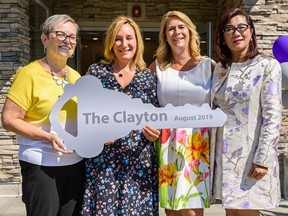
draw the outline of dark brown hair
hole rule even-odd
[[[229,60],[230,62],[232,55],[232,54],[230,50],[225,43],[224,38],[224,34],[223,30],[228,22],[234,17],[238,15],[241,15],[246,17],[247,24],[249,25],[251,30],[252,30],[252,36],[251,38],[252,40],[249,45],[249,50],[246,54],[246,57],[249,59],[259,54],[257,42],[256,38],[256,34],[252,19],[251,18],[245,11],[240,8],[231,8],[223,13],[222,16],[219,17],[216,28],[216,45],[215,49],[216,53],[216,60],[222,63],[223,67],[227,68]]]

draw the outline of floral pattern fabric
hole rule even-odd
[[[209,137],[208,128],[177,128],[173,129],[162,129],[160,140],[157,146],[159,150],[159,179],[160,207],[174,210],[194,208],[205,208],[210,206],[209,202],[210,198],[209,193]],[[158,77],[157,93],[160,105],[165,106],[170,103],[177,107],[188,103],[196,106],[200,106],[204,103],[209,103],[210,98],[211,78],[211,66],[212,60],[204,57],[196,67],[188,71],[177,71],[171,68],[161,71],[157,64],[157,79]]]
[[[246,209],[263,209],[276,208],[279,204],[280,198],[279,167],[277,153],[281,122],[281,68],[279,64],[276,60],[264,55],[259,55],[252,59],[243,63],[233,63],[227,70],[219,63],[213,72],[212,96],[215,106],[219,107],[227,114],[227,120],[223,127],[218,129],[216,143],[211,143],[211,152],[215,150],[214,181],[213,190],[216,198],[222,198],[223,208]],[[253,163],[268,167],[268,172],[261,180],[257,180],[247,177]]]
[[[93,158],[86,159],[86,178],[84,200],[82,211],[82,215],[103,215],[112,216],[116,215],[127,216],[137,215],[150,216],[158,216],[158,186],[157,161],[154,144],[146,139],[142,134],[140,130],[136,131],[134,130],[128,135],[119,139],[115,140],[114,144],[104,147],[103,151],[97,156]],[[141,71],[137,69],[132,81],[123,89],[114,77],[111,65],[94,64],[90,66],[87,74],[95,76],[101,80],[103,87],[116,91],[122,92],[128,95],[132,98],[141,98],[144,103],[151,103],[158,107],[158,101],[156,97],[156,76],[149,70],[145,70]],[[97,136],[94,141],[97,142]]]
[[[185,128],[180,129],[163,129],[160,141],[161,150],[159,159],[160,163],[159,174],[159,184],[161,196],[160,201],[161,207],[176,210],[190,208],[200,208],[209,207],[209,199],[208,195],[209,191],[209,142],[208,129],[206,128],[199,129]]]

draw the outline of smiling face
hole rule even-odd
[[[189,31],[187,27],[184,22],[183,22],[176,16],[172,16],[168,18],[166,24],[166,35],[167,41],[172,49],[174,48],[179,49],[187,49],[188,47],[190,35],[189,37]]]
[[[75,25],[71,22],[67,21],[69,22],[60,22],[55,25],[52,32],[48,33],[48,35],[44,35],[42,34],[41,38],[44,45],[47,49],[47,54],[59,57],[66,58],[66,59],[72,56],[75,50],[77,44],[75,42],[72,38],[76,39],[75,38],[77,34],[77,30]],[[57,37],[58,34],[58,39]]]
[[[137,41],[134,29],[133,28],[130,24],[126,23],[120,29],[116,36],[115,41],[113,47],[113,51],[115,55],[117,60],[120,62],[127,62],[132,61],[135,55],[137,48]]]
[[[236,57],[237,56],[245,56],[249,49],[249,45],[252,37],[252,29],[248,26],[248,27],[245,31],[245,26],[247,26],[248,25],[246,20],[246,17],[241,15],[236,15],[238,16],[235,16],[226,24],[224,34],[224,39],[225,43],[230,50],[232,54],[232,59]],[[233,28],[237,28],[237,30],[235,29]]]

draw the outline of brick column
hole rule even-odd
[[[5,99],[10,86],[13,75],[19,66],[28,64],[30,56],[29,20],[28,11],[28,0],[0,0],[0,66],[0,109],[2,110]],[[18,145],[15,140],[15,135],[12,133],[7,133],[0,124],[0,183],[17,183],[21,182],[21,178],[18,161]],[[0,195],[1,193],[1,186],[0,188]]]

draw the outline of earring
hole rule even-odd
[[[47,53],[47,48],[45,46],[43,51],[45,52],[43,53]]]
[[[222,43],[225,47],[226,43],[225,42]]]

